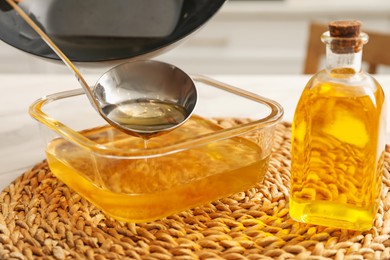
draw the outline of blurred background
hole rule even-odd
[[[206,25],[179,46],[160,56],[153,58],[175,64],[190,73],[211,74],[302,74],[303,70],[309,26],[311,22],[327,22],[338,19],[357,19],[363,22],[363,28],[376,31],[390,33],[390,0],[230,0],[222,8]],[[0,73],[69,73],[68,69],[61,63],[54,63],[20,51],[0,41]],[[388,69],[380,68],[378,73],[389,73]],[[82,72],[87,72],[91,69],[81,68]]]

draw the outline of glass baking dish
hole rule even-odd
[[[122,133],[108,125],[91,106],[82,89],[78,89],[45,96],[32,104],[29,111],[31,116],[39,122],[44,140],[47,160],[50,168],[55,176],[107,214],[121,221],[134,222],[143,222],[158,219],[247,189],[262,181],[264,175],[268,167],[276,124],[282,119],[283,108],[276,102],[204,76],[192,75],[198,91],[198,101],[192,117],[184,124],[171,132],[152,138],[148,141]]]

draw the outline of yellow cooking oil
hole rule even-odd
[[[222,128],[206,119],[193,115],[185,124],[166,134],[148,139],[146,149],[144,139],[124,134],[109,126],[83,131],[83,135],[111,152],[97,152],[61,138],[53,140],[47,147],[47,159],[53,174],[74,190],[80,194],[109,215],[119,220],[131,222],[143,222],[158,219],[229,195],[249,188],[262,180],[268,165],[269,155],[260,146],[261,135],[257,132],[249,133],[241,137],[233,137],[200,145],[193,144],[187,149],[162,154],[134,157],[122,154],[124,150],[138,150],[147,154],[152,150],[172,146],[181,141],[190,139],[203,134],[212,133]]]
[[[385,111],[384,106],[384,94],[378,83],[367,76],[364,80],[360,80],[364,85],[343,84],[343,77],[351,77],[347,70],[334,73],[340,80],[323,80],[327,72],[323,71],[313,77],[306,87],[297,106],[293,123],[290,209],[290,214],[293,219],[307,223],[356,230],[366,230],[371,228],[378,209],[384,158]]]

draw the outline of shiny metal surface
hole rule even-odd
[[[172,48],[201,27],[218,11],[226,0],[114,0],[110,0],[108,5],[107,0],[85,0],[81,1],[75,0],[24,0],[18,4],[40,27],[56,44],[72,62],[93,62],[114,61],[126,59],[143,59],[160,54]],[[22,18],[13,10],[6,11],[8,8],[0,8],[0,39],[9,44],[23,51],[46,58],[58,60],[60,59],[31,28],[25,24]]]
[[[93,90],[94,96],[99,103],[100,109],[118,104],[122,104],[130,101],[145,100],[145,99],[171,103],[184,109],[185,120],[171,126],[167,126],[163,129],[151,129],[142,131],[122,125],[109,119],[106,109],[101,110],[105,117],[113,126],[122,128],[125,132],[146,137],[157,135],[163,132],[172,130],[185,122],[191,115],[197,103],[197,91],[194,83],[190,76],[180,69],[171,64],[150,60],[141,61],[127,62],[117,66],[105,73],[97,82]]]

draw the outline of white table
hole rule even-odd
[[[66,74],[51,75],[41,74],[0,74],[0,115],[1,119],[0,128],[0,191],[21,174],[25,171],[45,158],[44,151],[44,145],[39,134],[38,125],[28,114],[28,107],[35,100],[44,95],[70,89],[79,88],[77,81],[72,75]],[[223,75],[216,75],[211,77],[269,98],[279,102],[285,110],[284,121],[292,121],[295,108],[301,93],[310,76],[300,75]],[[386,93],[387,97],[390,97],[390,75],[379,75],[375,77],[382,85]],[[88,82],[94,82],[98,79],[96,75],[89,75],[87,78]],[[388,139],[390,142],[390,127],[388,127]],[[388,120],[388,126],[390,126],[390,117]]]

